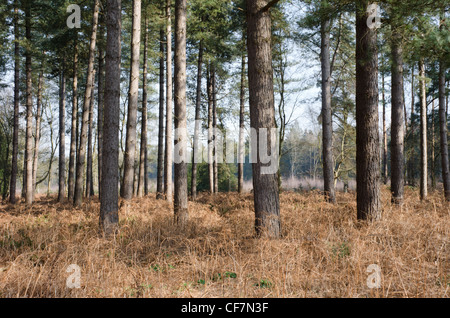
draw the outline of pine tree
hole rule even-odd
[[[174,179],[174,205],[175,223],[181,226],[185,226],[188,221],[187,164],[187,134],[186,101],[186,26],[187,0],[176,0],[175,10],[175,60],[174,67],[175,115],[175,146],[177,150],[176,155],[179,159],[175,162]]]
[[[359,220],[375,220],[380,219],[381,215],[380,188],[380,166],[379,143],[378,118],[378,69],[377,46],[377,34],[376,29],[370,29],[367,23],[368,17],[367,9],[369,4],[368,0],[358,0],[356,8],[356,133],[357,153],[356,151],[357,173],[357,216]]]
[[[90,41],[88,65],[86,79],[86,86],[83,105],[81,125],[80,141],[79,144],[77,157],[76,172],[74,195],[74,206],[81,206],[83,197],[83,175],[85,170],[86,152],[88,134],[89,118],[89,111],[92,94],[94,79],[93,75],[94,73],[95,50],[97,38],[98,22],[100,2],[99,0],[95,0],[93,9],[92,30]]]
[[[121,189],[121,197],[129,201],[133,196],[133,187],[136,143],[137,108],[138,102],[139,76],[140,47],[141,27],[141,0],[133,0],[133,17],[132,28],[131,61],[130,84],[128,100],[127,126],[126,139],[126,145],[124,157],[124,172]]]
[[[261,128],[270,129],[275,127],[275,116],[273,86],[273,73],[271,59],[272,58],[270,41],[271,33],[271,20],[269,11],[270,7],[276,3],[276,1],[258,0],[255,1],[247,0],[247,32],[249,92],[250,100],[250,116],[251,128],[256,129],[258,140]],[[255,227],[257,235],[277,238],[281,237],[280,208],[278,188],[277,173],[263,173],[264,166],[258,157],[257,163],[252,163],[255,213]],[[258,143],[256,151],[258,154],[262,146]],[[268,138],[268,145],[272,142],[271,138]]]
[[[107,38],[106,47],[105,72],[105,78],[108,78],[109,83],[105,88],[105,100],[103,134],[103,156],[100,207],[100,226],[102,230],[107,236],[113,234],[119,222],[118,209],[118,191],[119,173],[118,175],[119,157],[119,127],[120,105],[120,70],[121,48],[121,0],[107,0],[106,15]]]

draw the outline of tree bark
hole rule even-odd
[[[71,202],[74,197],[74,186],[75,182],[74,178],[75,176],[75,169],[77,145],[77,140],[78,104],[78,42],[75,38],[74,50],[73,65],[73,85],[72,110],[71,133],[71,138],[69,160],[68,185],[68,198]]]
[[[441,160],[442,170],[442,174],[444,189],[444,196],[446,201],[450,201],[450,173],[449,162],[448,149],[447,126],[446,106],[445,89],[445,69],[446,71],[445,65],[443,61],[441,61],[439,67],[439,114],[440,136]]]
[[[166,52],[167,56],[166,61],[167,64],[166,69],[167,80],[166,81],[166,128],[165,151],[164,187],[167,202],[173,202],[173,152],[173,113],[172,100],[173,96],[172,63],[172,42],[171,1],[167,0],[166,5],[167,31],[166,37],[167,47]]]
[[[196,201],[197,197],[197,164],[199,160],[200,146],[199,138],[200,132],[201,110],[202,78],[203,56],[203,43],[202,39],[199,43],[198,61],[197,76],[196,100],[195,117],[194,139],[193,143],[192,166],[191,190],[192,200]]]
[[[132,26],[131,61],[130,84],[128,100],[128,111],[127,126],[126,141],[124,159],[124,174],[121,189],[121,196],[126,200],[130,200],[133,196],[133,187],[134,173],[136,141],[137,110],[139,91],[139,73],[140,51],[141,21],[141,0],[133,0]]]
[[[421,103],[420,114],[420,143],[421,155],[420,162],[421,168],[420,191],[420,196],[421,200],[426,200],[428,192],[427,187],[428,172],[427,169],[427,115],[426,90],[425,73],[425,67],[424,60],[422,57],[419,63],[420,89],[420,99]]]
[[[26,74],[26,139],[24,179],[24,187],[25,203],[30,206],[33,202],[33,177],[32,173],[33,167],[33,133],[32,135],[33,117],[32,92],[32,53],[30,48],[28,47],[31,42],[31,1],[27,0],[25,3],[25,14],[26,34],[26,38],[28,42],[28,45],[25,52],[26,60],[25,64]]]
[[[331,93],[331,71],[330,48],[330,36],[331,20],[328,18],[324,18],[321,23],[321,56],[322,78],[322,103],[323,151],[323,166],[324,188],[325,199],[332,204],[336,202],[334,183],[334,171],[333,148],[333,137],[332,116]]]
[[[211,73],[212,80],[211,78],[212,84],[211,82],[212,88],[212,95],[213,99],[212,103],[213,105],[212,109],[213,121],[213,148],[213,171],[214,189],[214,193],[218,193],[218,156],[218,152],[217,142],[218,144],[217,135],[218,131],[217,126],[217,94],[216,79],[216,75],[215,66],[213,65],[211,70],[212,74]]]
[[[159,83],[160,87],[159,94],[159,120],[158,143],[158,152],[157,175],[157,192],[156,199],[164,199],[164,139],[165,134],[164,129],[164,120],[165,112],[164,108],[165,92],[165,80],[164,76],[165,72],[165,62],[164,53],[165,55],[164,43],[165,33],[163,28],[161,26],[160,33],[160,69]]]
[[[90,103],[89,111],[88,128],[88,137],[87,156],[86,179],[85,197],[89,198],[94,195],[93,180],[93,119],[94,97],[94,89],[92,89]],[[95,78],[95,68],[94,70],[93,78]]]
[[[66,199],[65,190],[65,173],[66,169],[65,160],[65,115],[66,101],[65,97],[66,93],[66,83],[64,65],[64,61],[63,64],[62,71],[60,75],[60,94],[59,117],[59,159],[58,172],[59,176],[58,183],[58,202],[62,202]]]
[[[370,29],[367,24],[368,15],[367,10],[368,4],[368,0],[360,0],[357,2],[356,25],[356,134],[357,152],[356,156],[357,184],[357,216],[358,220],[377,220],[381,218],[380,185],[380,161],[378,119],[378,69],[377,46],[377,33],[375,29]]]
[[[239,147],[238,176],[238,193],[242,194],[244,190],[244,172],[245,150],[245,142],[244,138],[245,122],[245,75],[246,65],[245,54],[243,54],[241,60],[241,71],[240,94],[240,110],[239,125],[240,129],[239,134]]]
[[[20,94],[20,60],[19,53],[20,55],[19,38],[19,19],[18,12],[19,0],[15,0],[14,3],[14,114],[13,139],[12,162],[11,168],[10,191],[10,196],[9,200],[11,204],[15,204],[16,202],[17,175],[18,169],[18,151],[19,143],[18,145],[19,133],[19,116]]]
[[[214,158],[214,148],[213,117],[213,90],[212,81],[211,62],[208,66],[207,77],[207,84],[208,106],[208,166],[209,186],[209,190],[212,195],[214,192],[214,164],[213,166]]]
[[[36,123],[35,132],[35,145],[33,161],[33,201],[35,198],[37,184],[36,182],[37,177],[37,173],[39,153],[40,136],[41,130],[42,106],[42,98],[43,82],[44,76],[43,71],[43,67],[41,66],[38,82],[37,104],[35,118]]]
[[[435,156],[435,103],[434,98],[432,102],[431,119],[431,155],[430,153],[431,159],[431,174],[430,172],[431,180],[431,187],[433,191],[436,189],[436,176],[435,169],[436,171]]]
[[[385,75],[383,71],[382,76],[382,93],[383,115],[383,159],[382,166],[383,182],[386,186],[388,179],[387,159],[388,147],[387,136],[386,115],[386,108],[385,87]]]
[[[185,226],[188,221],[187,166],[187,129],[186,106],[186,24],[187,0],[176,0],[175,23],[175,61],[174,65],[175,113],[175,143],[177,150],[176,156],[181,158],[175,163],[174,178],[175,182],[174,187],[174,215],[175,223],[181,226]]]
[[[259,154],[262,146],[259,141],[260,129],[265,128],[269,130],[276,127],[275,118],[273,79],[271,40],[271,19],[269,11],[261,10],[268,5],[268,0],[247,0],[247,26],[248,70],[250,111],[251,127],[256,130],[257,134],[256,150],[258,154],[258,159],[252,164],[255,213],[255,228],[257,236],[263,236],[271,238],[279,238],[281,234],[279,191],[277,179],[277,171],[263,171],[265,165],[261,162]],[[271,145],[273,136],[268,137],[268,144]]]
[[[411,73],[411,109],[410,128],[409,133],[411,136],[411,140],[413,140],[415,132],[414,119],[415,109],[414,111],[415,104],[415,100],[414,77],[414,66],[412,66]],[[411,142],[411,149],[409,158],[408,163],[408,182],[410,186],[415,186],[415,173],[414,168],[415,152],[415,148],[413,143]]]
[[[391,75],[392,79],[391,92],[391,188],[392,202],[395,204],[399,204],[403,203],[404,189],[404,108],[405,106],[403,94],[403,58],[402,37],[394,24],[393,29],[393,33],[391,41]]]
[[[83,197],[83,173],[85,168],[86,154],[86,148],[88,129],[89,113],[90,101],[92,96],[94,67],[95,51],[97,34],[99,11],[99,0],[95,0],[92,24],[92,32],[90,40],[89,55],[85,93],[83,106],[81,126],[81,132],[77,158],[75,187],[74,194],[74,206],[81,206]]]
[[[147,194],[145,190],[145,181],[148,177],[145,167],[147,163],[147,99],[147,83],[148,63],[147,58],[148,32],[148,19],[145,15],[144,22],[144,47],[143,58],[144,62],[143,67],[143,88],[142,111],[140,151],[139,174],[137,196],[140,197]]]
[[[107,0],[106,20],[107,30],[107,38],[105,76],[109,83],[105,87],[105,101],[103,133],[103,158],[101,188],[100,213],[100,227],[107,237],[112,234],[117,226],[119,221],[118,210],[118,191],[119,175],[118,171],[119,163],[119,140],[118,136],[119,132],[120,106],[120,73],[121,51],[121,0]]]
[[[102,176],[103,154],[103,134],[104,102],[105,87],[104,80],[104,59],[103,50],[102,46],[99,46],[98,55],[99,53],[98,70],[98,121],[97,123],[98,135],[98,185],[99,197],[101,197],[101,184]]]

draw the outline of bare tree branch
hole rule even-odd
[[[281,0],[273,0],[269,2],[266,6],[261,9],[262,12],[266,12],[267,11]]]

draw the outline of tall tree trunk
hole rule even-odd
[[[164,53],[165,55],[164,43],[165,33],[163,28],[161,26],[160,33],[160,63],[159,72],[160,70],[159,79],[159,120],[158,143],[158,152],[157,175],[157,190],[156,199],[163,199],[164,197],[164,136],[165,136],[164,129],[164,118],[165,112],[164,108],[165,80],[164,76],[165,72],[165,62]]]
[[[166,61],[166,72],[167,77],[166,84],[166,128],[165,151],[164,187],[166,197],[167,202],[173,202],[173,179],[172,175],[173,169],[173,112],[172,100],[173,96],[172,63],[172,39],[171,4],[171,0],[167,0],[166,5],[167,31],[166,37],[167,47],[166,52],[167,56]]]
[[[185,226],[188,221],[188,200],[187,169],[187,129],[186,106],[186,38],[187,33],[186,24],[187,0],[176,0],[175,23],[175,57],[174,70],[175,110],[175,145],[177,150],[176,155],[180,159],[175,162],[174,178],[175,182],[174,187],[174,215],[175,223],[181,226]]]
[[[427,165],[428,160],[427,157],[427,112],[426,91],[425,70],[425,66],[423,58],[419,62],[420,89],[421,108],[420,109],[420,142],[421,156],[420,161],[421,169],[420,192],[420,196],[421,200],[425,200],[428,194],[427,185],[428,172]]]
[[[262,128],[271,129],[276,127],[275,116],[272,59],[271,40],[271,19],[269,11],[264,9],[270,4],[268,0],[247,0],[247,25],[248,69],[250,111],[251,127],[256,130],[257,141],[253,142],[257,148],[252,150],[257,152],[259,158],[252,164],[255,212],[255,229],[258,236],[264,236],[272,238],[279,238],[281,233],[279,191],[277,177],[277,171],[264,171],[265,166],[259,157],[261,148],[259,137]],[[269,133],[268,144],[271,146],[274,136]]]
[[[197,197],[197,163],[199,162],[200,146],[199,138],[201,126],[201,110],[202,78],[203,56],[203,40],[201,40],[199,44],[198,62],[197,75],[196,102],[195,115],[195,125],[193,146],[192,163],[192,167],[191,190],[192,200],[196,201]]]
[[[100,226],[104,233],[108,236],[112,234],[117,226],[119,221],[118,210],[118,191],[119,175],[118,171],[119,163],[119,143],[120,95],[120,73],[121,51],[121,0],[107,0],[106,13],[107,39],[106,55],[105,76],[108,80],[108,85],[105,86],[105,101],[103,133],[103,158],[101,188],[100,213]]]
[[[435,114],[435,103],[434,98],[432,102],[431,121],[431,135],[432,133],[431,140],[431,185],[433,192],[436,188],[436,177],[435,172],[436,168],[435,161]]]
[[[37,105],[35,117],[36,124],[35,133],[35,145],[33,161],[33,191],[34,189],[33,198],[34,201],[35,197],[37,183],[36,185],[38,163],[39,151],[40,137],[41,129],[42,107],[42,98],[43,82],[44,76],[43,71],[43,67],[41,66],[38,82]]]
[[[48,167],[47,174],[47,197],[51,196],[50,195],[51,182],[52,172],[51,174],[53,163],[53,159],[56,153],[57,148],[58,144],[54,145],[54,131],[53,127],[54,117],[53,112],[51,107],[49,107],[50,115],[49,121],[50,141],[51,150]]]
[[[88,130],[89,112],[90,102],[92,95],[94,76],[93,78],[94,70],[95,51],[97,34],[99,11],[99,0],[95,0],[92,24],[92,32],[90,40],[89,55],[86,85],[82,114],[81,129],[80,141],[78,149],[76,172],[75,188],[74,195],[74,204],[77,206],[81,206],[83,193],[83,174],[85,166],[86,156],[86,145]]]
[[[65,157],[65,119],[66,97],[65,99],[66,91],[66,86],[65,71],[64,67],[65,61],[63,63],[62,71],[60,75],[60,90],[59,125],[59,161],[58,172],[59,176],[58,189],[58,202],[63,202],[66,197],[65,192],[65,174],[66,170]]]
[[[444,195],[446,200],[450,202],[450,173],[449,162],[448,149],[447,126],[446,106],[445,89],[445,64],[441,60],[439,68],[439,114],[440,136],[441,160],[442,170],[442,174],[444,189]]]
[[[328,202],[335,203],[336,201],[334,183],[334,171],[333,148],[333,136],[331,98],[331,71],[330,48],[330,36],[331,20],[328,18],[324,18],[321,23],[321,56],[322,78],[322,119],[323,135],[322,133],[323,141],[323,166],[324,188],[325,197]]]
[[[218,193],[218,157],[219,159],[217,145],[218,144],[217,135],[218,131],[217,126],[217,95],[216,78],[216,74],[215,67],[213,64],[212,69],[212,75],[211,73],[212,79],[211,79],[213,102],[212,100],[213,106],[212,110],[213,120],[213,171],[214,189],[214,193]]]
[[[20,60],[19,53],[20,55],[19,38],[19,25],[18,6],[20,5],[18,0],[14,0],[14,5],[14,72],[14,109],[13,132],[13,145],[11,167],[10,189],[10,193],[9,202],[13,204],[17,202],[16,194],[17,184],[18,162],[18,154],[19,124],[19,115],[20,93],[19,85],[20,83]]]
[[[72,109],[71,132],[71,138],[69,160],[68,185],[68,197],[69,201],[72,201],[74,197],[75,171],[75,163],[77,147],[78,111],[78,42],[75,38],[74,50],[73,65],[73,84]]]
[[[411,69],[411,109],[410,128],[409,132],[411,140],[414,140],[415,128],[414,122],[414,118],[415,110],[414,111],[415,104],[415,100],[414,77],[414,64]],[[415,186],[415,173],[414,169],[415,153],[415,147],[413,142],[411,142],[411,147],[410,154],[408,162],[408,176],[409,182],[408,182],[410,186]]]
[[[396,25],[392,25],[393,33],[391,41],[391,53],[392,57],[391,70],[392,83],[391,88],[391,188],[392,202],[395,204],[399,204],[403,203],[404,189],[404,107],[405,107],[403,91],[403,58],[402,37]]]
[[[367,24],[368,15],[367,11],[368,5],[368,0],[359,0],[357,3],[356,24],[356,133],[357,153],[356,157],[357,183],[357,218],[360,220],[375,220],[380,219],[381,215],[380,190],[380,161],[378,119],[378,69],[377,46],[377,33],[375,29],[370,29]]]
[[[387,158],[388,147],[387,136],[386,115],[386,107],[385,86],[385,75],[383,71],[382,76],[382,93],[383,115],[383,159],[382,166],[383,182],[386,186],[388,179]]]
[[[446,201],[450,201],[450,172],[448,150],[447,120],[448,95],[446,101],[446,89],[445,85],[446,79],[445,73],[446,71],[446,67],[445,63],[442,59],[439,64],[439,86],[438,90],[439,98],[439,114],[440,136],[441,165],[442,169],[442,175],[444,190],[444,196]],[[444,26],[445,16],[443,12],[441,15],[441,23],[440,28],[442,29]]]
[[[133,0],[132,21],[131,57],[131,62],[130,83],[128,101],[128,113],[125,151],[124,158],[124,174],[121,189],[121,196],[126,200],[130,200],[133,196],[133,187],[134,173],[136,140],[137,111],[139,92],[139,73],[140,51],[141,23],[141,0]]]
[[[245,150],[245,142],[244,138],[245,124],[245,73],[246,65],[245,54],[242,54],[241,63],[241,71],[240,94],[240,108],[239,125],[240,129],[239,134],[239,145],[238,149],[239,153],[238,166],[238,192],[243,194],[244,188],[243,190],[244,184],[244,172]]]
[[[214,167],[213,163],[214,159],[214,143],[213,120],[213,91],[212,80],[211,63],[209,63],[207,73],[207,84],[208,106],[208,164],[209,186],[209,190],[212,195],[214,192]]]
[[[94,195],[93,180],[93,119],[94,97],[94,89],[92,89],[90,104],[89,110],[88,131],[88,137],[87,156],[86,179],[85,197],[89,198]],[[95,79],[95,68],[93,76]]]
[[[98,117],[97,121],[98,139],[98,185],[99,197],[101,197],[101,184],[102,176],[103,154],[103,128],[104,106],[104,96],[105,92],[104,75],[104,60],[103,49],[100,44],[98,52],[99,56],[98,65],[99,63],[98,70]]]
[[[19,143],[18,145],[19,133],[19,115],[20,93],[19,84],[20,86],[20,60],[19,53],[20,55],[19,38],[19,19],[18,12],[19,0],[15,0],[14,3],[14,114],[13,139],[12,162],[11,168],[10,191],[10,198],[9,200],[11,204],[15,204],[16,202],[17,175],[18,169],[18,151]]]
[[[3,172],[2,181],[1,191],[2,193],[2,200],[6,200],[8,194],[9,186],[9,181],[10,177],[9,172],[7,171],[6,170],[4,174]],[[10,168],[8,163],[10,152],[10,146],[11,140],[10,136],[6,135],[8,136],[4,136],[4,140],[6,143],[5,155],[4,159],[3,164],[6,169],[7,170]],[[1,136],[0,139],[2,138]]]
[[[33,117],[32,92],[32,54],[31,49],[27,46],[25,54],[26,58],[25,66],[26,70],[26,138],[25,161],[24,193],[25,197],[25,201],[27,205],[31,205],[33,202],[33,177],[32,173],[33,167],[33,133],[32,135]],[[26,38],[29,44],[31,43],[31,1],[27,0],[25,4],[25,14],[26,34]]]
[[[148,19],[145,15],[144,27],[145,25],[144,36],[144,48],[143,57],[144,61],[143,70],[143,89],[142,112],[141,137],[140,148],[139,176],[138,185],[138,196],[141,197],[145,194],[146,196],[145,187],[145,181],[148,177],[145,167],[147,163],[147,99],[147,83],[148,63],[147,59],[148,27]]]

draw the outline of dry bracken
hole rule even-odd
[[[120,229],[112,239],[106,240],[99,235],[99,203],[95,198],[75,210],[71,204],[58,204],[55,198],[39,198],[33,207],[0,204],[0,297],[150,297],[154,298],[175,297],[257,297],[449,297],[450,293],[450,209],[440,193],[432,194],[426,202],[420,202],[418,191],[406,190],[404,206],[391,206],[389,189],[383,189],[383,220],[372,223],[361,223],[356,220],[355,195],[338,193],[336,206],[325,202],[321,193],[314,191],[302,193],[285,192],[280,195],[283,238],[275,240],[254,237],[253,199],[251,194],[218,194],[213,197],[201,193],[197,202],[189,202],[190,219],[188,226],[180,228],[173,224],[173,210],[171,205],[152,196],[132,200],[129,204],[122,206],[120,213]],[[380,288],[369,288],[367,282],[370,274],[367,270],[370,264],[377,264],[381,270]],[[71,273],[66,271],[71,264],[80,266],[80,288],[68,288],[66,283]]]

